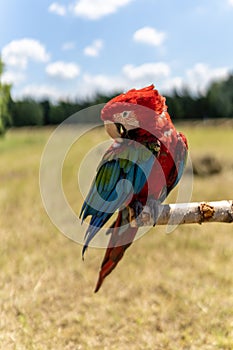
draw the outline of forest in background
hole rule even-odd
[[[89,107],[105,103],[123,91],[118,91],[111,95],[107,95],[99,93],[91,98],[71,100],[61,100],[55,103],[47,99],[39,101],[29,98],[24,98],[20,100],[13,100],[11,96],[11,85],[2,84],[0,79],[0,134],[3,134],[7,128],[11,127],[32,126],[55,125],[59,124],[73,114]],[[233,118],[233,72],[226,79],[212,82],[209,86],[205,93],[199,93],[195,95],[185,86],[179,91],[175,89],[168,95],[165,96],[169,112],[173,120],[203,120],[221,118]],[[81,113],[76,121],[80,123],[99,123],[99,113],[89,113],[86,110],[85,113]],[[0,59],[0,78],[4,67]]]

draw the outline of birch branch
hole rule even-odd
[[[221,200],[223,201],[209,202],[203,202],[183,203],[169,204],[159,205],[157,208],[158,213],[158,217],[156,221],[156,225],[172,225],[191,224],[196,223],[200,224],[206,222],[233,223],[233,200]],[[144,224],[140,225],[145,226],[151,225],[152,221],[152,217],[148,222],[148,213],[151,212],[149,207],[145,206],[143,212],[141,213]]]

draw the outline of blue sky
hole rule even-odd
[[[0,45],[1,55],[5,65],[5,71],[2,80],[13,84],[12,94],[15,99],[28,96],[40,99],[46,97],[56,100],[60,98],[73,98],[89,96],[98,91],[106,93],[136,87],[142,87],[153,82],[161,93],[167,93],[175,87],[187,86],[194,92],[204,92],[209,83],[216,79],[225,78],[233,69],[233,0],[200,0],[195,1],[153,0],[74,0],[60,1],[42,0],[38,1],[24,0],[7,0],[0,3],[0,20],[1,24]]]

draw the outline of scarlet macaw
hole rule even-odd
[[[101,118],[104,122],[107,132],[115,140],[106,152],[97,170],[97,174],[82,207],[80,216],[84,219],[90,215],[91,219],[86,234],[85,244],[83,248],[83,255],[91,240],[110,218],[114,212],[119,211],[116,220],[109,229],[110,237],[109,244],[104,257],[95,291],[98,291],[104,279],[116,266],[123,256],[125,251],[131,244],[138,230],[138,226],[143,224],[142,210],[146,204],[149,209],[149,218],[156,220],[157,211],[155,203],[161,203],[180,180],[183,172],[187,154],[187,140],[183,134],[177,132],[169,116],[164,99],[152,85],[139,90],[133,89],[114,98],[105,105],[101,112]]]

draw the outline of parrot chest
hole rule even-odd
[[[155,160],[147,181],[147,182],[138,196],[142,202],[146,202],[148,196],[153,196],[157,200],[160,196],[161,192],[167,185],[170,181],[170,177],[173,172],[174,166],[175,164],[172,155],[162,146],[160,153]]]

